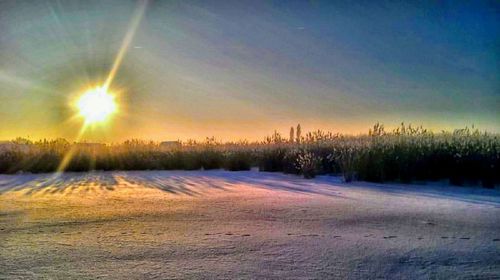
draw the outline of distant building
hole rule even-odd
[[[30,147],[28,144],[21,144],[10,141],[0,141],[0,152],[12,150],[15,150],[25,152],[29,151]]]
[[[15,144],[10,141],[0,141],[0,151],[3,151],[12,149],[14,145]]]
[[[160,148],[163,149],[168,150],[177,149],[181,148],[182,145],[180,141],[164,141],[160,143]]]

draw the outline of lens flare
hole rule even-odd
[[[84,118],[86,124],[92,124],[106,121],[108,117],[115,113],[118,109],[115,100],[115,96],[111,94],[107,91],[105,87],[97,87],[86,92],[79,98],[76,104],[79,111],[79,115]]]

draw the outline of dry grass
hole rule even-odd
[[[209,137],[204,141],[187,141],[178,147],[164,148],[158,143],[138,140],[132,140],[110,145],[86,145],[69,142],[63,139],[38,141],[34,142],[23,139],[14,140],[15,145],[9,145],[0,150],[0,173],[34,172],[55,172],[66,154],[71,152],[72,156],[65,169],[69,171],[108,170],[187,170],[208,169],[247,170],[256,165],[262,171],[280,172],[300,174],[307,178],[313,177],[317,174],[342,174],[345,180],[388,181],[410,182],[416,180],[434,180],[449,179],[451,183],[458,185],[481,182],[484,187],[492,187],[500,182],[500,139],[498,135],[465,128],[451,132],[433,133],[420,127],[416,128],[403,125],[399,128],[387,133],[382,125],[376,124],[367,134],[356,136],[344,135],[318,131],[308,133],[291,141],[276,133],[260,142],[250,142],[246,141],[223,143]]]

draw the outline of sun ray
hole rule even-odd
[[[119,50],[114,61],[111,69],[103,85],[96,90],[96,95],[98,90],[104,96],[98,96],[101,98],[97,103],[104,101],[108,103],[108,108],[102,108],[104,112],[99,112],[99,115],[96,115],[92,112],[84,112],[95,103],[91,99],[95,97],[92,92],[86,99],[79,99],[80,104],[76,104],[80,108],[80,113],[86,118],[78,134],[74,140],[74,142],[79,142],[81,139],[84,133],[91,124],[96,121],[102,121],[105,117],[113,112],[116,108],[114,103],[109,103],[113,100],[108,100],[106,95],[118,71],[120,66],[144,15],[149,0],[140,0],[134,12],[126,33]],[[64,155],[52,179],[59,177],[71,161],[76,151],[76,146],[72,145]],[[93,103],[91,104],[85,104],[87,103]]]
[[[107,90],[111,84],[117,72],[133,38],[142,19],[146,9],[148,2],[147,0],[140,0],[134,13],[126,34],[116,57],[112,67],[105,82],[103,87]]]
[[[73,143],[73,145],[71,145],[69,149],[64,155],[54,175],[54,178],[57,178],[66,168],[71,160],[73,156],[76,151],[76,147]],[[88,124],[84,123],[84,124],[80,130],[74,141],[75,142],[79,142],[84,133],[88,126]]]

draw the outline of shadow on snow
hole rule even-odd
[[[66,194],[92,192],[113,191],[119,188],[127,187],[155,189],[175,195],[199,196],[209,190],[233,191],[242,186],[295,193],[322,195],[347,198],[341,194],[342,188],[348,188],[352,190],[384,192],[397,196],[419,196],[431,198],[441,198],[457,200],[472,203],[486,203],[500,207],[500,191],[478,188],[456,187],[441,185],[437,186],[429,185],[420,185],[380,184],[361,182],[346,184],[342,183],[339,177],[322,176],[312,180],[305,180],[298,176],[289,174],[247,171],[234,172],[218,170],[210,171],[122,171],[75,173],[71,172],[59,174],[40,174],[0,175],[0,195],[9,192],[24,191],[27,196],[37,194]]]
[[[303,179],[297,176],[271,173],[218,171],[127,171],[75,173],[71,172],[58,174],[33,174],[11,175],[0,175],[0,195],[8,192],[23,191],[28,196],[36,194],[70,194],[76,192],[86,192],[113,191],[121,187],[132,187],[151,188],[178,195],[197,196],[208,190],[218,190],[227,191],[243,185],[259,188],[306,194],[317,194],[331,196],[340,196],[335,191],[324,188],[325,184]]]

